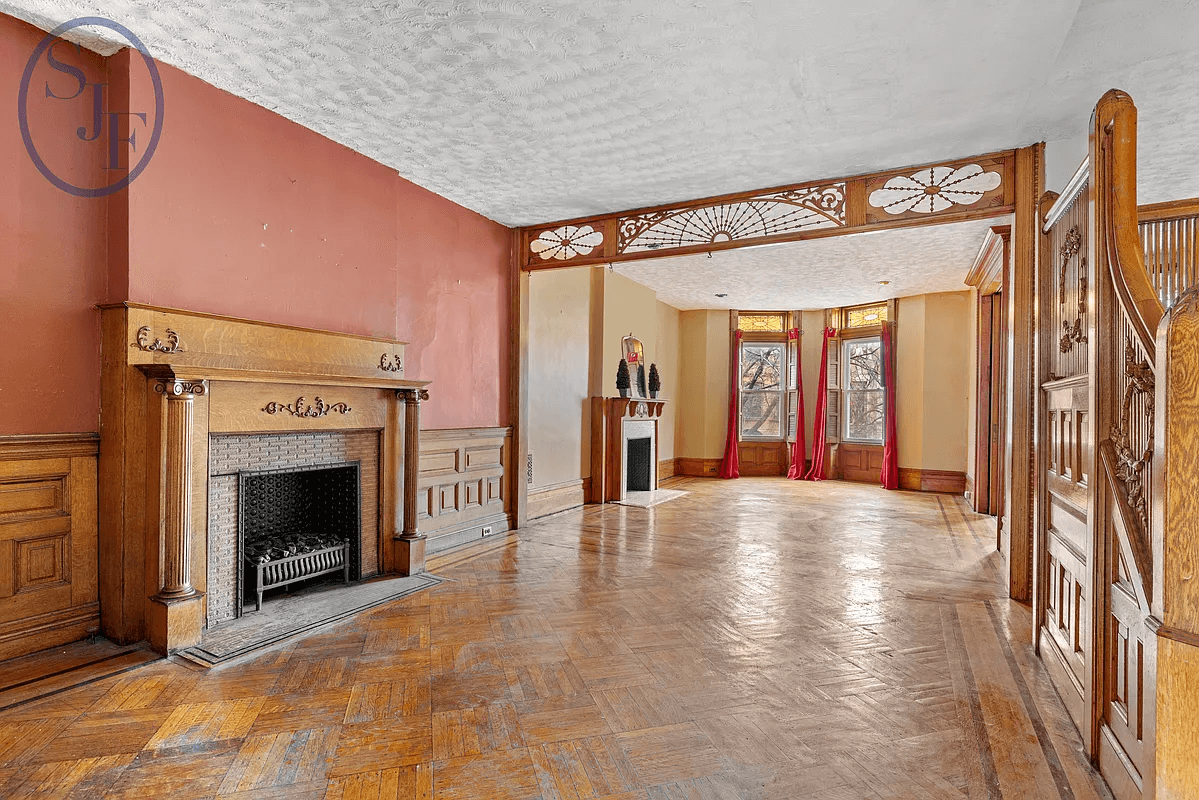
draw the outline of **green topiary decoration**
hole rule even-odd
[[[622,358],[619,363],[616,379],[617,388],[620,392],[622,397],[626,397],[630,386],[630,375],[628,365],[625,359]]]
[[[648,387],[652,397],[661,390],[660,376],[655,363],[650,364]]]

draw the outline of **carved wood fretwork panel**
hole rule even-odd
[[[526,270],[630,260],[734,248],[771,242],[793,241],[876,229],[997,216],[1013,210],[1014,153],[1008,151],[959,161],[905,168],[849,178],[829,179],[572,220],[565,220],[521,229],[521,264]]]

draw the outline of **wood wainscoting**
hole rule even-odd
[[[675,474],[694,477],[718,477],[722,460],[721,458],[694,458],[680,457],[675,460],[677,465]]]
[[[546,516],[583,505],[590,495],[590,477],[548,485],[528,490],[528,520]]]
[[[506,427],[422,430],[420,436],[420,461],[418,485],[418,523],[421,534],[428,536],[427,553],[435,553],[479,538],[509,531],[507,475],[511,449],[511,429]]]
[[[966,487],[966,476],[964,472],[954,471],[907,468],[900,467],[899,472],[899,488],[904,490],[945,493],[963,495]]]
[[[99,631],[97,532],[97,483],[98,433],[0,436],[0,661],[80,639]]]
[[[880,484],[883,460],[883,445],[842,442],[837,448],[836,454],[838,475],[844,480]]]
[[[785,476],[789,467],[789,457],[790,443],[779,441],[740,441],[739,446],[739,474],[744,477],[763,476]]]

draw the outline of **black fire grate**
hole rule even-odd
[[[651,491],[651,439],[647,438],[630,439],[627,443],[626,491]]]
[[[237,614],[241,616],[247,593],[254,601],[262,588],[259,574],[263,565],[342,545],[348,550],[343,556],[349,564],[347,579],[356,581],[360,576],[360,464],[354,463],[296,469],[244,472],[239,473],[239,582]],[[298,574],[293,580],[298,581],[311,576]]]

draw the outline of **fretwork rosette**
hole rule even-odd
[[[845,226],[845,183],[834,183],[825,185],[766,194],[720,204],[699,207],[669,209],[621,218],[618,225],[617,253],[621,254],[753,239],[800,232],[809,229]]]

